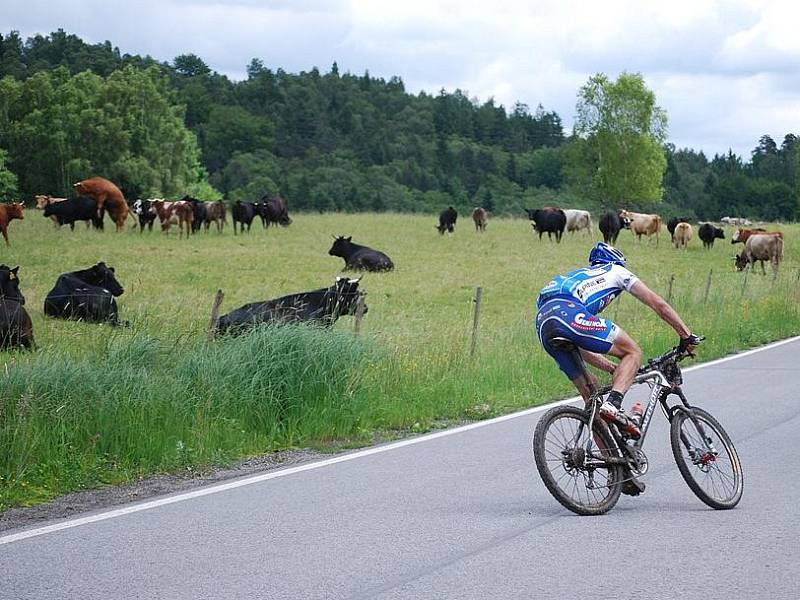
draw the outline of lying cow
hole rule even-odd
[[[0,204],[0,230],[5,240],[6,245],[10,246],[7,230],[10,221],[14,219],[24,219],[24,205],[21,203],[11,203],[7,204]]]
[[[684,222],[676,223],[676,226],[673,232],[672,238],[675,248],[687,249],[688,243],[691,239],[693,235],[693,227],[688,223]]]
[[[359,279],[350,279],[338,276],[333,286],[313,291],[289,295],[272,300],[247,304],[219,318],[216,330],[218,334],[241,334],[263,323],[280,324],[305,322],[330,328],[341,315],[355,315],[360,294],[358,291]],[[367,313],[367,307],[363,303],[363,313]]]
[[[652,235],[655,235],[656,243],[658,246],[661,223],[661,216],[653,214],[637,213],[625,210],[621,210],[619,214],[627,229],[628,227],[636,236],[638,241],[641,242],[641,236],[646,235],[649,242]]]
[[[394,265],[392,261],[388,256],[381,252],[368,247],[352,243],[352,237],[346,237],[340,236],[334,238],[334,242],[329,251],[329,255],[343,258],[345,262],[345,270],[351,269],[356,270],[379,271],[388,271],[394,269]]]
[[[584,231],[591,236],[592,222],[590,211],[575,209],[562,209],[566,217],[566,231],[572,233],[576,231]]]
[[[534,232],[538,232],[540,241],[543,233],[547,233],[550,240],[552,240],[551,234],[555,234],[557,243],[560,243],[566,224],[566,216],[564,211],[560,208],[547,207],[533,210],[525,208],[532,225]]]
[[[59,224],[68,224],[74,232],[75,221],[86,221],[87,228],[92,223],[96,229],[103,229],[103,222],[97,215],[96,201],[92,198],[88,196],[80,196],[62,201],[64,202],[53,203],[46,205],[43,213],[45,217],[55,217]]]
[[[476,228],[476,232],[485,232],[488,222],[489,213],[485,209],[481,207],[475,207],[472,213],[472,218]]]
[[[24,307],[25,299],[19,288],[18,271],[20,267],[11,268],[4,264],[0,264],[0,350],[24,347],[30,349],[34,347],[33,328],[31,319]]]
[[[749,237],[745,245],[744,251],[735,257],[735,263],[737,270],[743,271],[749,263],[751,271],[754,267],[754,264],[757,260],[761,262],[762,274],[765,274],[764,261],[770,260],[774,274],[777,276],[779,265],[783,257],[783,241],[782,236],[771,234],[757,234]]]
[[[709,223],[702,223],[698,230],[698,236],[703,243],[705,249],[710,249],[713,247],[715,239],[725,239],[724,233],[723,229],[714,226]]]
[[[453,234],[458,214],[452,206],[450,206],[439,214],[439,222],[438,226],[435,226],[439,233],[443,235],[446,232]]]
[[[623,227],[623,221],[617,212],[608,211],[599,219],[599,229],[603,235],[604,243],[615,245],[620,231]]]
[[[768,233],[765,229],[761,228],[754,228],[746,229],[740,228],[735,230],[732,236],[731,240],[731,244],[738,243],[745,243],[752,235]],[[781,236],[782,238],[782,232],[769,232],[769,233]]]
[[[44,303],[44,312],[50,317],[81,320],[89,322],[102,322],[117,326],[127,324],[119,320],[117,304],[115,298],[125,291],[115,277],[114,269],[101,262],[89,268],[60,275],[54,287],[48,294]]]

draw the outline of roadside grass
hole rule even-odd
[[[383,215],[296,215],[292,227],[265,231],[256,226],[249,235],[202,233],[183,241],[174,235],[54,230],[36,211],[29,211],[25,220],[11,224],[12,249],[0,248],[0,262],[20,266],[21,286],[33,321],[38,350],[32,353],[0,352],[0,509],[39,502],[68,491],[168,472],[192,472],[236,459],[292,447],[356,446],[370,443],[376,435],[423,431],[442,423],[486,418],[575,393],[570,384],[536,343],[532,327],[536,294],[552,274],[582,265],[595,237],[568,234],[561,244],[539,242],[522,219],[493,219],[485,235],[477,235],[463,217],[453,237],[437,235],[434,216]],[[699,352],[703,361],[800,332],[800,249],[794,242],[800,226],[779,226],[786,233],[786,258],[779,277],[734,273],[731,256],[742,247],[722,240],[709,252],[696,239],[686,252],[673,249],[665,232],[659,246],[636,243],[623,231],[617,244],[628,256],[630,268],[666,298],[672,275],[672,303],[694,330],[709,337]],[[247,302],[331,285],[343,262],[327,255],[332,235],[343,234],[389,253],[398,267],[392,274],[366,274],[362,281],[369,308],[359,337],[352,335],[353,318],[342,318],[331,331],[305,327],[263,327],[251,335],[207,343],[204,334],[215,289],[226,291],[223,313]],[[121,318],[132,321],[125,329],[45,319],[41,302],[61,272],[87,267],[100,259],[113,266],[127,291],[119,299]],[[675,335],[645,307],[624,295],[604,315],[618,322],[640,342],[647,356],[660,353],[675,344]],[[477,352],[469,355],[475,285],[484,287]]]

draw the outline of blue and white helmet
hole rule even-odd
[[[589,256],[589,261],[590,265],[603,264],[616,264],[625,267],[626,265],[626,258],[621,252],[612,246],[604,242],[599,242],[591,249]]]

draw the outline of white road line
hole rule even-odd
[[[122,516],[254,484],[265,481],[389,451],[457,434],[528,415],[579,400],[578,396],[459,427],[366,449],[328,459],[274,471],[196,490],[124,507],[80,518],[65,521],[46,526],[26,530],[0,538],[0,545],[6,544],[67,529]],[[741,358],[799,340],[800,336],[795,336],[757,348],[687,368],[682,372],[688,372],[713,366]]]

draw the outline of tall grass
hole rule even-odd
[[[397,215],[297,215],[292,227],[242,236],[203,234],[181,241],[174,236],[53,231],[33,212],[12,232],[12,251],[4,250],[0,262],[21,265],[20,276],[40,349],[32,353],[0,352],[0,508],[40,501],[66,491],[158,473],[194,469],[283,448],[312,445],[369,443],[375,432],[425,430],[443,421],[483,418],[574,393],[569,383],[536,343],[532,323],[537,292],[553,274],[584,264],[592,238],[569,234],[560,245],[535,240],[525,220],[493,219],[486,234],[477,235],[462,224],[452,238],[435,234],[433,217]],[[731,245],[724,240],[709,252],[695,244],[687,251],[634,243],[625,231],[617,244],[629,257],[629,267],[665,297],[673,274],[672,303],[692,328],[709,337],[699,353],[704,360],[800,332],[800,250],[794,242],[799,227],[786,225],[786,261],[777,280],[754,273],[745,278],[731,268]],[[218,286],[226,291],[225,311],[247,302],[330,285],[342,264],[326,254],[331,234],[346,234],[389,253],[398,265],[394,273],[366,275],[362,281],[369,308],[359,338],[351,333],[352,319],[343,317],[331,331],[298,326],[261,329],[248,336],[205,342],[203,333],[214,292]],[[114,266],[127,292],[119,299],[121,318],[132,321],[127,329],[47,319],[41,314],[41,302],[59,273],[87,266],[98,259]],[[656,355],[676,343],[675,335],[650,310],[624,295],[604,315],[621,324],[641,343],[646,355]],[[469,356],[474,286],[485,288],[476,356]],[[713,268],[712,285],[706,299],[707,275]]]

